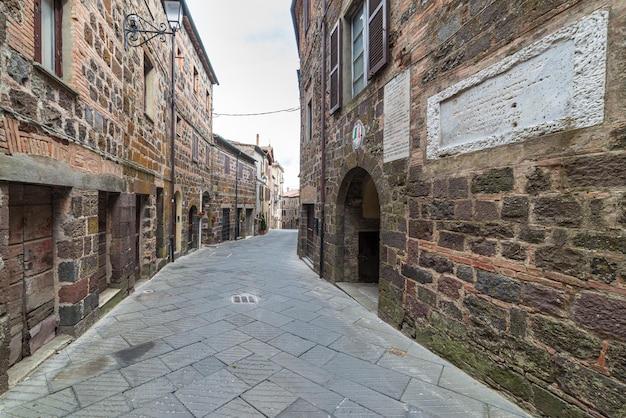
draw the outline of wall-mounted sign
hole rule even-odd
[[[357,150],[361,148],[363,139],[365,132],[365,128],[363,124],[360,120],[357,120],[357,121],[354,126],[352,132],[352,146],[354,150]]]

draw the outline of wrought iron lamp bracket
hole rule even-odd
[[[133,13],[125,16],[124,23],[124,45],[125,49],[129,46],[136,47],[140,46],[155,38],[157,38],[164,43],[167,35],[174,35],[176,30],[169,30],[167,23],[161,23],[157,26],[138,15]]]

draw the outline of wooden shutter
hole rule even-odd
[[[42,61],[41,29],[41,0],[34,0],[34,40],[35,54],[34,58],[36,62],[41,63]]]
[[[55,71],[56,75],[61,78],[63,77],[62,64],[62,58],[63,54],[62,49],[63,13],[63,6],[61,0],[54,0],[54,24],[55,42],[54,49]]]
[[[341,81],[341,43],[340,22],[339,19],[331,32],[330,37],[330,72],[329,76],[330,80],[330,114],[331,114],[338,110],[341,106],[341,92],[342,88]]]
[[[369,47],[367,75],[368,79],[374,75],[388,62],[388,35],[387,0],[370,0],[368,11],[368,47]]]

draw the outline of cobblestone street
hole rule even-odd
[[[0,415],[7,417],[44,417],[61,416],[84,417],[331,417],[515,417],[528,415],[515,405],[420,346],[383,322],[336,287],[319,278],[295,253],[297,231],[275,230],[266,235],[201,249],[170,264],[118,305],[86,333],[49,359],[0,399]]]

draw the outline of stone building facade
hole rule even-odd
[[[300,213],[301,209],[300,200],[300,195],[299,190],[289,190],[289,188],[283,195],[282,202],[282,229],[298,229],[300,225]]]
[[[213,199],[206,207],[207,212],[206,219],[203,221],[209,229],[209,242],[219,242],[254,235],[254,221],[256,214],[255,200],[256,196],[256,161],[242,149],[218,135],[215,135],[215,153],[213,167]]]
[[[528,409],[544,416],[626,416],[626,220],[624,162],[626,158],[626,53],[623,47],[626,4],[620,1],[530,1],[292,0],[292,12],[301,62],[300,81],[302,120],[301,143],[301,222],[298,253],[311,261],[321,276],[332,282],[379,282],[379,316],[481,380],[513,396]]]
[[[107,308],[105,302],[119,300],[132,291],[136,279],[150,277],[175,254],[183,254],[197,247],[200,229],[195,212],[201,207],[203,191],[209,189],[211,169],[205,154],[213,145],[211,118],[212,89],[217,80],[184,2],[184,16],[174,37],[166,35],[163,43],[156,38],[140,46],[124,45],[124,18],[129,12],[168,25],[161,0],[134,1],[8,0],[0,3],[0,391],[7,389],[7,368],[34,352],[58,333],[81,334]],[[175,115],[172,119],[172,66],[175,72]]]

